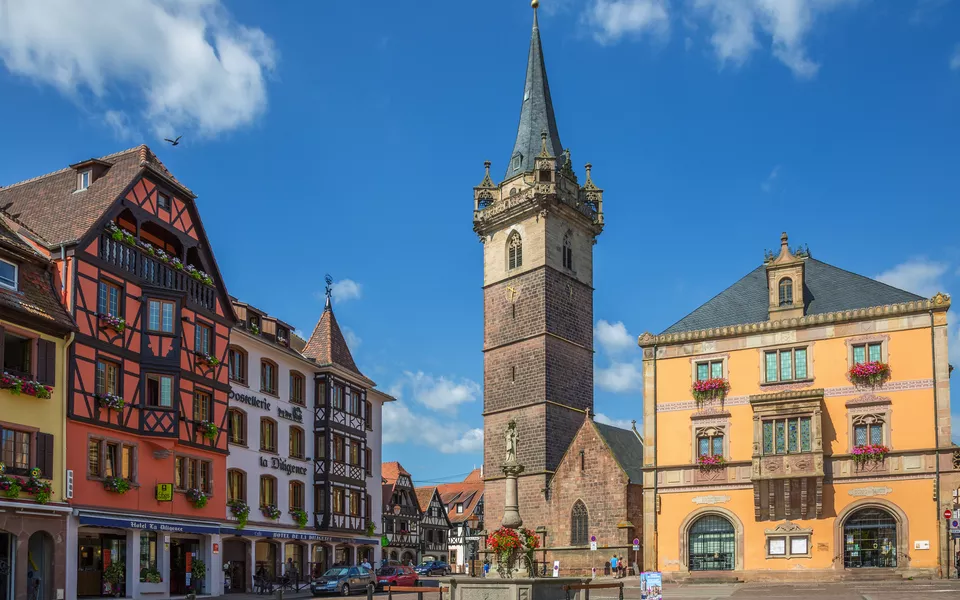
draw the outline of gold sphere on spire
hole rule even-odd
[[[539,5],[539,0],[531,0],[531,4],[532,8],[537,9]]]

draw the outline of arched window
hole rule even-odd
[[[305,378],[303,374],[297,371],[290,371],[290,402],[303,406],[305,406]]]
[[[571,521],[571,545],[576,546],[582,546],[587,544],[589,539],[588,532],[588,513],[586,508],[582,501],[578,500],[575,504],[572,510]]]
[[[569,269],[573,269],[572,232],[568,231],[564,236],[563,240],[562,253],[563,267]]]
[[[305,501],[304,486],[302,482],[293,479],[289,484],[289,508],[291,511],[296,510],[304,510]]]
[[[275,477],[267,475],[262,475],[260,478],[260,497],[259,499],[261,507],[268,506],[277,506],[277,481]]]
[[[779,306],[788,306],[793,305],[793,281],[789,278],[782,278],[779,283]]]
[[[247,441],[247,424],[246,413],[240,409],[230,408],[228,418],[228,441],[233,444],[246,445]]]
[[[508,269],[514,269],[522,266],[522,241],[519,232],[515,231],[510,236],[508,240]]]
[[[277,424],[273,419],[262,417],[260,423],[260,447],[261,451],[273,452],[277,452]]]
[[[289,454],[291,458],[304,459],[304,433],[302,429],[295,426],[291,426],[289,432]]]
[[[849,517],[844,524],[844,568],[874,567],[891,568],[897,567],[897,520],[888,512],[880,508],[869,507],[858,510]]]
[[[238,382],[242,384],[246,384],[248,379],[247,374],[247,353],[242,349],[235,346],[230,346],[228,354],[228,365],[229,379]]]
[[[227,471],[228,494],[228,501],[246,501],[246,472],[236,469],[231,469]]]
[[[263,358],[261,361],[261,392],[276,395],[278,388],[278,368],[276,364]]]
[[[736,554],[736,536],[733,524],[723,516],[712,514],[708,514],[699,518],[694,522],[689,531],[688,550],[688,566],[690,571],[705,571],[734,570]]]

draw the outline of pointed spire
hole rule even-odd
[[[547,132],[546,147],[550,156],[557,157],[561,155],[563,148],[561,144],[548,83],[541,42],[537,15],[538,1],[534,0],[530,3],[534,10],[534,16],[520,119],[516,141],[509,161],[505,178],[509,178],[521,173],[534,171],[534,160],[541,151],[540,132]]]
[[[325,308],[304,348],[302,354],[322,365],[336,365],[362,376],[354,360],[333,312],[331,299],[333,279],[327,274],[326,279],[326,295]]]

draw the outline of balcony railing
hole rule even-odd
[[[142,279],[150,285],[186,293],[189,300],[209,310],[214,310],[216,292],[214,288],[194,278],[184,271],[176,269],[138,249],[104,234],[100,239],[99,258],[125,271]]]
[[[753,480],[816,476],[824,477],[822,452],[806,452],[797,454],[775,455],[768,455],[753,458]]]
[[[332,461],[331,466],[331,475],[348,478],[361,482],[365,481],[365,472],[363,467],[342,462]]]

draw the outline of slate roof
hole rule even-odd
[[[560,140],[550,92],[541,44],[537,13],[535,8],[522,105],[517,137],[506,169],[505,180],[520,173],[533,171],[535,158],[542,152],[542,132],[548,132],[547,147],[553,157],[561,157],[563,150]],[[513,157],[519,152],[522,156],[522,163],[515,167]]]
[[[594,421],[595,426],[609,448],[613,456],[627,475],[631,483],[642,484],[643,447],[641,439],[636,431],[623,429]]]
[[[60,299],[60,295],[54,284],[53,275],[49,269],[49,259],[38,252],[21,237],[19,224],[0,211],[0,256],[18,265],[18,290],[11,290],[0,286],[0,312],[7,320],[18,322],[17,315],[7,311],[18,313],[25,320],[23,324],[32,327],[36,324],[48,330],[63,333],[76,329],[76,325],[65,309]]]
[[[812,315],[879,306],[921,300],[925,298],[914,294],[808,257],[805,261],[804,285],[805,315]],[[769,300],[765,265],[760,265],[741,279],[661,333],[667,334],[768,321]]]
[[[146,145],[140,146],[95,159],[111,166],[101,176],[94,180],[86,190],[77,192],[77,171],[70,167],[48,174],[0,188],[0,208],[16,218],[37,234],[48,247],[75,242],[83,236],[124,191],[139,173],[146,169],[175,184],[189,194],[194,195],[186,187],[180,184]]]
[[[329,297],[326,306],[313,332],[302,351],[303,355],[322,365],[334,364],[363,377],[354,360],[334,315]]]

